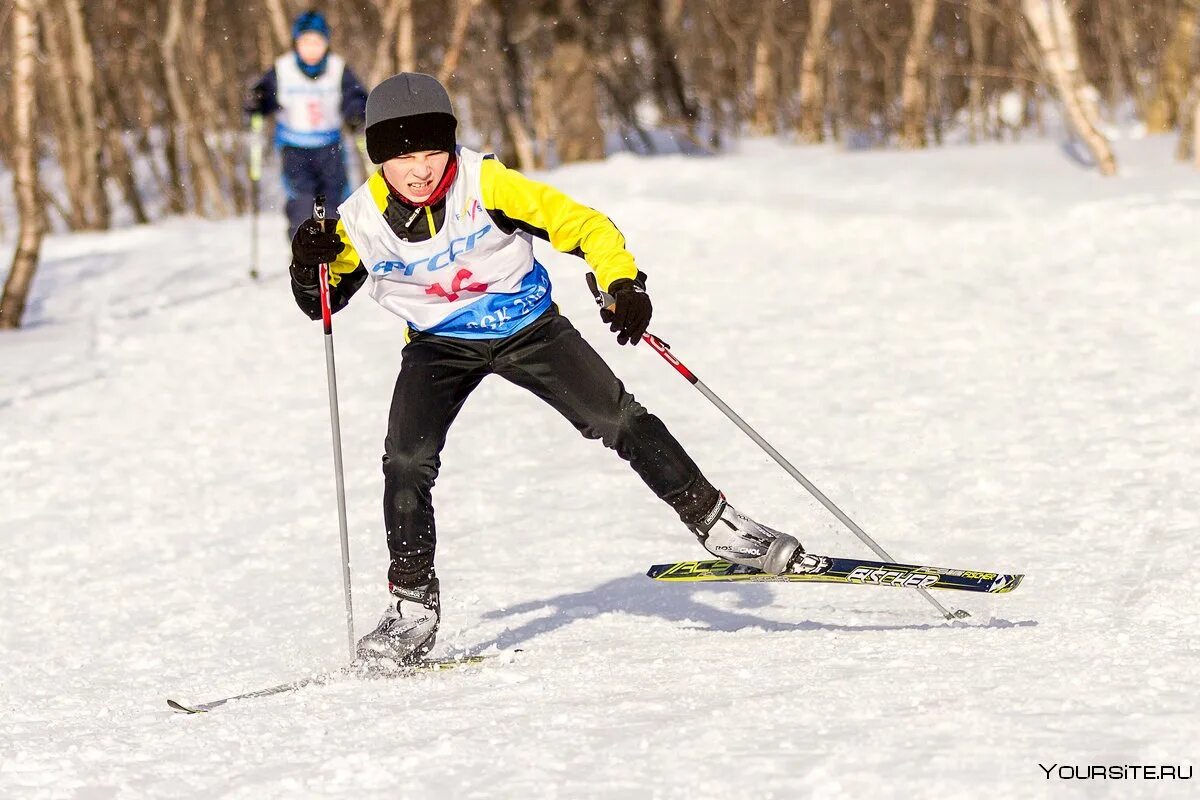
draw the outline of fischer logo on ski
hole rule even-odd
[[[871,569],[867,567],[857,567],[846,578],[848,582],[858,582],[903,587],[928,588],[937,583],[939,579],[938,575],[932,574],[884,569]]]

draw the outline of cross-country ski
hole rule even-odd
[[[297,691],[307,687],[320,686],[338,680],[353,678],[368,680],[393,680],[428,673],[444,672],[453,669],[482,664],[493,656],[474,655],[436,659],[423,659],[389,668],[377,667],[357,662],[332,671],[319,673],[269,687],[195,704],[187,704],[168,698],[166,702],[169,708],[175,711],[188,714],[204,713],[233,702],[270,697]]]
[[[904,588],[945,589],[996,594],[1012,592],[1021,582],[1024,575],[892,563],[852,558],[839,558],[806,553],[796,560],[788,570],[782,573],[768,573],[755,568],[720,560],[688,561],[650,566],[647,577],[666,582],[786,582],[854,584]]]

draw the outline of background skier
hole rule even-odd
[[[392,402],[384,454],[384,512],[390,556],[389,585],[395,598],[376,629],[359,642],[359,654],[403,661],[423,655],[433,644],[440,618],[439,586],[434,567],[435,531],[431,494],[448,430],[473,388],[493,372],[534,393],[564,415],[583,434],[615,450],[717,557],[775,572],[785,571],[803,550],[795,538],[760,525],[731,508],[657,417],[646,412],[551,301],[549,274],[533,255],[533,236],[585,259],[615,304],[603,315],[622,344],[637,344],[653,312],[644,279],[618,230],[606,216],[506,167],[493,157],[455,146],[457,122],[446,90],[428,74],[401,73],[374,87],[366,104],[366,142],[371,161],[383,165],[340,206],[336,229],[326,232],[316,220],[305,221],[293,238],[292,288],[298,304],[313,319],[321,318],[317,265],[330,263],[331,309],[338,310],[367,281],[375,301],[407,321],[409,334]]]
[[[297,17],[293,26],[294,51],[281,56],[252,88],[245,109],[249,114],[276,114],[275,143],[281,150],[283,182],[287,198],[286,211],[291,233],[311,214],[314,196],[319,193],[339,200],[346,197],[349,189],[342,140],[342,127],[361,128],[365,113],[366,91],[342,57],[330,51],[330,27],[323,14],[308,10]]]

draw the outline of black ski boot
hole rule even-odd
[[[360,639],[357,646],[358,657],[370,664],[398,667],[420,661],[434,646],[440,621],[440,592],[438,579],[434,577],[426,584],[411,588],[404,588],[392,585],[391,592],[397,599],[385,611],[375,630]]]
[[[803,556],[804,550],[800,542],[793,536],[767,527],[740,513],[728,504],[722,492],[716,505],[700,524],[688,526],[708,551],[723,560],[756,568],[767,574],[779,574],[789,571],[797,560]]]

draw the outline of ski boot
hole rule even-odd
[[[742,514],[729,504],[721,493],[717,504],[701,522],[689,527],[708,551],[723,560],[759,569],[766,574],[787,573],[804,554],[803,546],[795,537],[765,526]]]
[[[434,576],[428,583],[411,588],[390,585],[390,591],[396,599],[385,611],[375,630],[360,639],[357,646],[358,657],[368,664],[394,668],[420,661],[433,647],[440,621],[440,592],[438,579]]]

